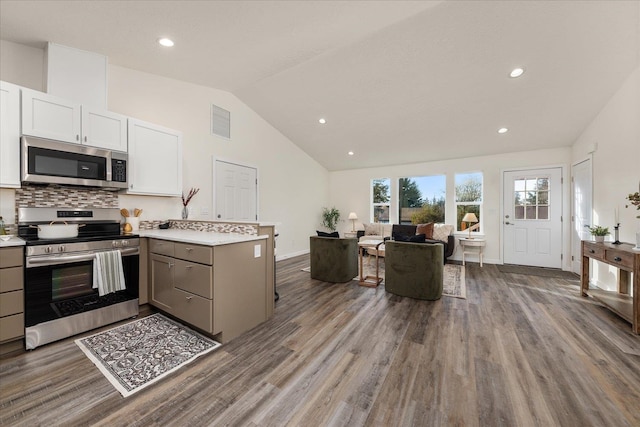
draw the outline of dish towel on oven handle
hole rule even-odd
[[[95,259],[93,263],[93,289],[97,288],[100,296],[126,289],[121,253],[117,250],[101,252],[95,253]]]

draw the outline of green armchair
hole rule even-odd
[[[443,290],[443,273],[444,267],[442,262],[444,248],[442,243],[418,243],[387,241],[385,245],[385,288],[387,292],[416,299],[436,300],[441,298]]]
[[[338,238],[310,236],[310,256],[311,278],[327,282],[336,283],[348,282],[358,275],[358,250],[357,239],[353,238]]]

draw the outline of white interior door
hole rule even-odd
[[[572,271],[579,274],[581,273],[581,240],[588,240],[590,235],[588,230],[584,227],[592,225],[592,166],[591,159],[586,160],[572,166]]]
[[[257,170],[253,168],[217,160],[215,162],[216,179],[215,186],[216,192],[215,197],[216,215],[216,219],[220,220],[239,221],[257,221]]]
[[[561,168],[512,171],[504,172],[503,210],[504,214],[503,223],[504,263],[543,267],[562,268],[562,172]]]

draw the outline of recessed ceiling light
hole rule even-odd
[[[349,151],[348,154],[349,156],[353,156],[354,154],[354,152],[353,151]]]
[[[504,127],[501,128],[497,130],[499,131],[496,131],[500,134],[504,134],[504,133],[508,132],[508,128]]]
[[[174,46],[174,42],[171,39],[167,38],[160,38],[158,41],[159,44],[166,47],[172,47]]]
[[[327,121],[323,118],[321,118],[318,120],[320,124],[325,124],[326,122]]]
[[[514,68],[510,73],[510,77],[515,78],[519,77],[524,73],[524,69],[522,68]]]

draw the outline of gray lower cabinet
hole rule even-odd
[[[17,247],[0,248],[0,355],[22,348],[22,339],[25,333],[24,320],[24,297],[23,274],[23,246]]]
[[[149,239],[150,281],[150,304],[212,335],[219,335],[221,341],[227,341],[240,334],[267,320],[266,299],[274,297],[267,292],[267,271],[266,240],[250,241],[210,247],[156,239]]]

